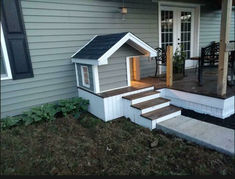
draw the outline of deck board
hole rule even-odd
[[[160,92],[152,90],[150,91],[148,91],[135,94],[126,96],[123,96],[124,99],[133,100],[144,97],[156,94],[160,93]]]
[[[173,113],[181,110],[181,108],[171,105],[166,107],[164,107],[150,112],[140,115],[151,120],[154,120],[162,117]]]
[[[145,109],[153,106],[162,104],[170,101],[170,100],[163,98],[159,97],[159,98],[154,99],[139,103],[132,105],[132,107],[142,110],[143,109]]]
[[[235,96],[235,86],[227,86],[227,93],[225,96],[221,96],[217,95],[217,90],[216,92],[217,86],[217,68],[212,68],[208,69],[204,69],[203,81],[204,81],[202,86],[200,86],[198,81],[197,78],[197,73],[196,69],[186,70],[186,76],[180,79],[181,78],[175,78],[174,76],[173,86],[170,88],[173,89],[191,93],[208,96],[212,97],[225,99],[230,97]],[[150,77],[144,78],[137,82],[133,83],[132,82],[132,86],[137,87],[138,85],[142,86],[145,83],[154,85],[155,89],[166,88],[165,76],[163,76],[159,78],[154,77]]]
[[[98,93],[97,95],[103,98],[105,98],[118,95],[125,93],[126,93],[142,89],[154,86],[151,84],[146,84],[148,83],[144,84],[140,86],[132,86],[124,88],[113,90],[108,91],[106,92]]]

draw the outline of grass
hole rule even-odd
[[[35,124],[28,126],[21,126],[1,131],[1,175],[212,175],[216,174],[223,175],[235,175],[235,159],[217,152],[194,144],[173,136],[165,134],[159,131],[150,131],[132,123],[124,117],[111,122],[105,123],[88,113],[79,120],[75,120],[73,117],[59,118],[54,121]],[[158,139],[158,145],[152,149],[150,143]]]

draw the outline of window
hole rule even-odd
[[[1,26],[1,56],[0,54],[1,62],[1,80],[12,79],[11,68],[10,70],[10,65],[8,57],[8,55],[6,47],[5,39],[4,37],[2,25]]]
[[[84,86],[90,88],[89,72],[89,70],[87,66],[81,66],[82,80],[83,87]]]

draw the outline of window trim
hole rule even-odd
[[[1,46],[3,54],[2,53],[4,61],[6,70],[6,76],[2,76],[1,74],[1,80],[7,80],[12,79],[12,75],[10,65],[8,54],[7,50],[6,45],[4,34],[2,24],[1,25]]]
[[[89,74],[89,70],[88,66],[82,65],[81,66],[81,71],[82,81],[82,85],[88,88],[90,88],[90,81]],[[89,84],[86,84],[85,81],[84,72],[83,67],[87,68],[87,72],[88,80]]]

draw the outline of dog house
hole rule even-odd
[[[140,75],[139,70],[138,58],[142,56],[149,58],[156,56],[156,51],[151,47],[133,34],[129,32],[123,33],[103,35],[96,36],[89,41],[85,46],[80,49],[72,56],[72,60],[75,64],[76,73],[77,81],[77,86],[81,89],[89,91],[93,93],[100,93],[111,90],[127,87],[131,85],[131,79],[137,79],[138,81]]]

